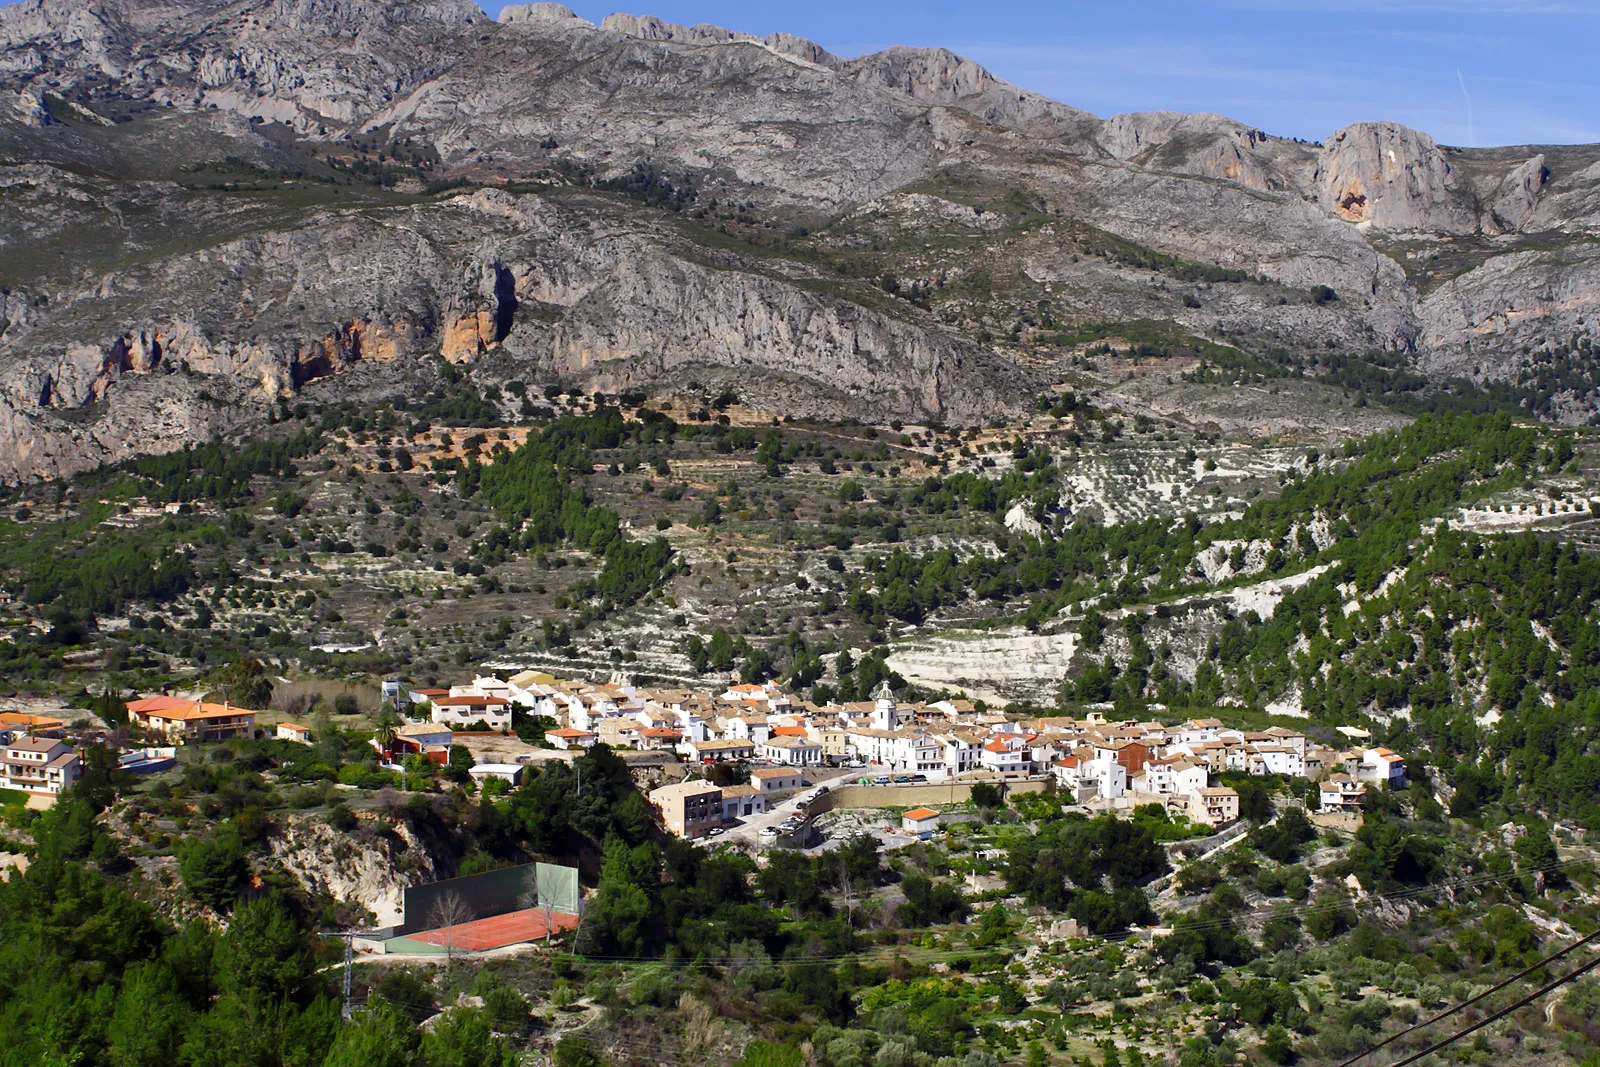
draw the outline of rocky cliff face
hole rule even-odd
[[[292,818],[269,840],[270,856],[310,892],[360,906],[373,913],[377,928],[398,925],[404,918],[403,889],[436,880],[440,875],[427,848],[405,821],[366,818],[354,834],[341,833],[323,821],[310,818]]]
[[[1408,230],[1447,233],[1472,232],[1478,222],[1461,198],[1458,175],[1429,135],[1388,122],[1358,123],[1335,132],[1321,153],[1314,179],[1321,202],[1338,218],[1387,230]]]
[[[603,388],[680,389],[727,381],[787,412],[976,421],[1021,402],[1043,382],[975,338],[1049,297],[1070,322],[1154,321],[1251,353],[1399,350],[1430,372],[1513,380],[1546,334],[1581,332],[1600,310],[1591,264],[1600,227],[1600,149],[1454,150],[1394,123],[1356,123],[1317,146],[1272,136],[1221,116],[1148,112],[1103,120],[1013,86],[949,51],[900,48],[847,60],[803,39],[615,14],[597,26],[554,3],[509,6],[495,22],[466,0],[262,0],[177,6],[157,0],[25,0],[0,15],[0,311],[0,478],[56,473],[221,432],[248,432],[270,401],[311,389],[333,397],[358,366],[363,384],[403,391],[439,357],[482,374],[511,373]],[[350,181],[400,166],[434,179],[515,188],[425,195]],[[962,295],[923,310],[873,289],[880,270],[917,285],[960,283]],[[1080,256],[1085,228],[1143,249],[1107,259]],[[941,266],[929,239],[953,225],[973,252]],[[978,190],[1019,207],[985,218],[946,186]],[[860,246],[859,233],[884,209],[898,221],[891,241]],[[1249,276],[1252,284],[1216,289],[1207,270]],[[809,234],[808,255],[786,254],[784,234]],[[920,234],[897,207],[915,202],[930,231]]]
[[[1041,388],[1031,376],[909,306],[883,300],[864,306],[824,275],[791,266],[776,272],[735,253],[710,251],[685,241],[667,225],[641,226],[630,213],[596,197],[557,206],[543,197],[486,191],[376,213],[318,210],[290,227],[103,274],[30,305],[0,341],[11,357],[0,369],[0,427],[14,447],[0,450],[0,476],[65,473],[139,452],[181,447],[198,429],[246,423],[238,414],[203,424],[196,383],[213,382],[212,406],[257,408],[307,389],[337,389],[339,376],[359,364],[388,364],[397,396],[429,369],[428,356],[469,364],[492,349],[506,375],[612,391],[685,381],[708,372],[798,414],[970,422],[1001,412]],[[178,407],[165,415],[167,433],[144,432],[127,403],[170,391]]]

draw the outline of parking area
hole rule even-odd
[[[754,845],[767,845],[776,842],[784,831],[780,829],[785,820],[792,819],[804,822],[805,806],[819,795],[819,791],[829,789],[842,782],[853,782],[861,772],[857,769],[814,767],[803,770],[804,779],[812,784],[777,802],[765,812],[751,815],[725,827],[722,834],[699,839],[704,844],[715,844],[720,842],[739,841]]]

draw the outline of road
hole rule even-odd
[[[836,784],[842,780],[852,780],[863,772],[859,769],[814,767],[803,770],[804,777],[812,782],[814,786],[804,788],[778,802],[766,811],[749,816],[728,827],[723,834],[698,839],[701,843],[710,845],[731,841],[743,841],[759,845],[772,844],[777,838],[760,836],[760,831],[768,827],[775,827],[791,814],[805,814],[801,809],[802,799],[814,797],[818,786]]]

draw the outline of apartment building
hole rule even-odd
[[[1215,827],[1235,821],[1239,818],[1240,806],[1238,793],[1231,788],[1215,787],[1200,790],[1189,795],[1188,815],[1191,821]]]
[[[703,780],[688,780],[657,788],[649,793],[649,799],[660,812],[667,830],[680,838],[691,839],[703,836],[714,827],[722,827],[724,819],[723,790]]]

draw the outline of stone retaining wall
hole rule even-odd
[[[837,809],[858,809],[906,808],[926,806],[935,808],[969,802],[973,781],[962,782],[864,786],[856,784],[835,786],[807,806],[808,814],[814,815]],[[1048,783],[1045,778],[1025,780],[1013,780],[1003,783],[1007,795],[1045,792]]]

